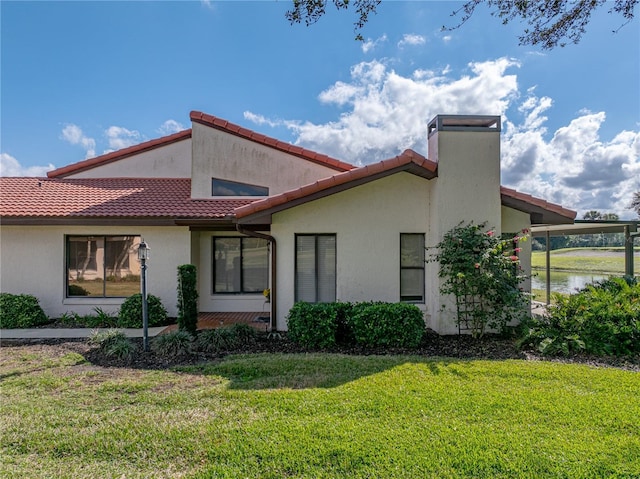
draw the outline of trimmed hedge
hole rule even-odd
[[[118,316],[118,327],[125,328],[139,328],[143,327],[142,312],[142,296],[140,292],[127,298],[123,303],[120,308]],[[160,299],[156,296],[149,294],[147,295],[148,317],[148,326],[152,326],[166,322],[167,317],[167,312]]]
[[[417,306],[406,303],[363,303],[355,306],[353,312],[347,320],[348,327],[354,333],[356,345],[368,347],[417,347],[422,340],[425,330],[425,325],[422,313]]]
[[[338,345],[355,345],[365,347],[417,347],[421,342],[426,329],[422,313],[417,306],[405,303],[340,303],[313,303],[297,302],[287,316],[289,338],[294,342],[310,348],[328,348]]]
[[[38,300],[35,296],[26,294],[20,294],[0,293],[0,327],[9,329],[12,328],[28,328],[43,325],[50,321],[39,304]]]

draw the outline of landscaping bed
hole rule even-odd
[[[596,367],[611,367],[640,372],[640,356],[630,357],[594,356],[580,353],[559,357],[544,356],[532,349],[518,349],[515,339],[507,339],[490,335],[480,339],[474,339],[469,336],[443,336],[432,333],[427,335],[419,347],[410,349],[390,348],[335,347],[327,349],[316,349],[303,347],[288,340],[285,333],[281,338],[271,338],[261,334],[253,344],[248,344],[236,349],[215,354],[199,352],[193,354],[169,358],[151,351],[147,352],[142,351],[142,338],[131,339],[139,348],[131,361],[121,361],[111,357],[105,357],[98,348],[89,344],[85,339],[48,339],[2,340],[0,347],[21,346],[32,351],[45,350],[52,351],[59,350],[59,355],[68,352],[75,352],[82,355],[90,363],[105,367],[126,367],[140,369],[162,369],[217,361],[232,354],[277,353],[291,354],[320,352],[353,355],[413,355],[431,358],[454,358],[499,360],[514,359],[586,364]]]

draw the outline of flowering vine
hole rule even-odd
[[[470,329],[473,336],[477,338],[482,337],[487,327],[503,331],[511,321],[520,321],[528,315],[529,295],[520,288],[521,282],[526,278],[520,265],[520,260],[517,254],[522,250],[517,244],[528,239],[529,232],[526,228],[513,237],[498,237],[492,229],[488,229],[486,224],[461,224],[445,234],[441,242],[436,246],[437,252],[431,255],[427,261],[437,261],[440,267],[438,276],[444,279],[440,288],[441,294],[454,294],[456,301],[457,323],[461,328]]]

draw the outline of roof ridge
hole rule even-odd
[[[52,178],[59,178],[71,174],[78,173],[97,166],[107,164],[136,154],[190,138],[192,133],[192,129],[187,129],[182,131],[134,145],[75,163],[47,172],[47,177]]]
[[[336,188],[340,191],[349,188],[348,183],[359,184],[400,171],[406,171],[430,179],[437,176],[437,163],[427,160],[422,155],[406,149],[403,153],[394,157],[374,163],[361,166],[348,171],[337,173],[333,175],[273,196],[268,197],[240,207],[234,211],[237,217],[244,217],[294,201]]]
[[[349,171],[355,168],[355,166],[324,154],[323,154],[253,131],[218,117],[198,111],[194,110],[190,112],[190,118],[192,122],[196,122],[240,137],[284,152],[321,165],[326,166],[339,171]]]

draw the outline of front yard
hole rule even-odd
[[[157,370],[98,366],[87,361],[85,343],[66,343],[55,345],[2,346],[0,420],[0,477],[61,478],[286,478],[547,478],[640,477],[640,374],[632,371],[542,361],[437,359],[418,356],[355,356],[336,354],[266,354],[232,355],[218,361],[171,370]]]

